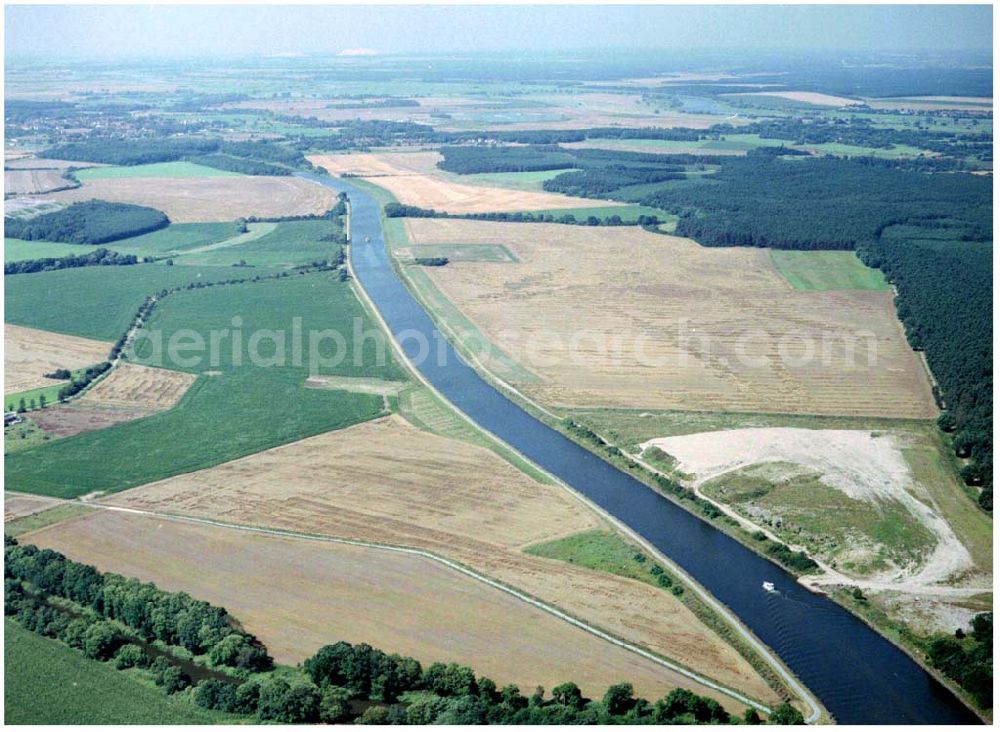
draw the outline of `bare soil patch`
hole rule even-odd
[[[213,468],[151,484],[104,499],[107,504],[334,536],[422,548],[460,562],[540,598],[602,628],[665,655],[761,699],[772,699],[773,693],[741,657],[710,631],[670,593],[629,579],[523,554],[520,548],[601,525],[597,517],[562,489],[537,483],[485,449],[417,430],[398,417],[390,417],[291,444]]]
[[[416,153],[399,153],[316,155],[309,157],[310,161],[336,175],[346,173],[362,177],[390,191],[401,203],[451,213],[471,213],[537,210],[590,207],[605,205],[621,205],[621,202],[603,202],[598,200],[576,198],[553,193],[474,185],[460,182],[440,171],[436,171],[434,165],[439,157],[437,153],[420,152]]]
[[[155,410],[142,409],[87,407],[70,404],[49,407],[31,413],[32,420],[45,432],[57,437],[67,437],[84,432],[102,429],[119,423],[141,418],[153,414]]]
[[[106,360],[111,344],[100,341],[14,325],[4,324],[4,363],[5,393],[11,394],[45,386],[61,383],[57,380],[45,378],[43,374],[62,368],[73,370],[93,365]]]
[[[331,189],[293,176],[238,176],[214,178],[138,178],[100,179],[87,182],[80,188],[48,194],[46,200],[72,202],[99,199],[149,206],[165,212],[173,222],[229,221],[248,216],[267,217],[320,214],[336,205],[336,193]]]
[[[435,284],[488,339],[544,381],[523,386],[524,392],[550,405],[930,418],[937,414],[925,370],[905,340],[889,291],[795,291],[776,271],[766,250],[739,248],[705,248],[688,239],[650,233],[635,227],[607,228],[409,218],[406,224],[415,253],[422,245],[502,243],[521,261],[499,267],[490,263],[458,262],[426,271]]]
[[[575,679],[588,695],[599,696],[608,685],[628,678],[640,693],[655,698],[680,685],[720,699],[730,711],[739,711],[739,705],[627,651],[615,647],[513,597],[426,559],[378,550],[259,535],[229,529],[193,525],[153,518],[102,511],[58,527],[29,534],[24,540],[61,551],[76,560],[94,564],[100,569],[137,577],[170,591],[182,591],[226,608],[265,643],[279,662],[294,664],[313,654],[322,645],[339,641],[366,642],[386,650],[414,656],[426,664],[438,660],[464,663],[501,683],[515,682],[524,690]]]
[[[120,408],[139,410],[158,411],[168,409],[175,405],[198,377],[194,374],[127,363],[121,363],[108,375],[86,392],[78,403],[82,406]]]
[[[407,386],[407,382],[398,382],[369,378],[326,376],[311,376],[305,382],[305,388],[340,390],[362,393],[375,394],[385,396],[396,394]]]

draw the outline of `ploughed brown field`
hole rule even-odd
[[[325,168],[331,175],[349,174],[367,179],[392,193],[400,203],[451,213],[471,213],[524,211],[569,208],[585,208],[604,205],[620,205],[619,202],[577,198],[555,193],[532,191],[477,185],[461,182],[461,177],[445,173],[435,166],[441,154],[431,151],[414,152],[327,154],[310,156],[309,160],[315,165]]]
[[[662,654],[723,683],[763,700],[774,701],[776,696],[746,662],[667,591],[636,581],[522,553],[522,547],[603,525],[601,519],[564,489],[537,483],[486,449],[418,430],[396,415],[294,443],[205,470],[175,477],[101,499],[104,504],[181,515],[425,549],[465,565],[552,604],[589,623]],[[359,606],[356,611],[362,621],[369,609]],[[296,623],[313,622],[303,616]]]
[[[909,347],[895,313],[891,291],[796,291],[775,269],[766,250],[743,248],[706,248],[689,239],[651,233],[635,227],[608,228],[408,218],[406,224],[416,257],[422,245],[490,243],[507,245],[520,262],[457,261],[425,270],[439,289],[488,338],[541,380],[517,386],[546,405],[931,418],[937,413],[926,373],[917,355]]]
[[[12,394],[41,387],[64,383],[57,380],[47,378],[43,375],[60,368],[74,370],[91,366],[106,360],[111,343],[8,324],[4,324],[4,360],[5,394]]]
[[[88,181],[79,188],[47,194],[44,200],[74,202],[99,199],[148,206],[164,211],[174,223],[216,221],[231,221],[241,217],[269,217],[318,214],[326,212],[336,204],[336,193],[331,189],[293,176],[235,176],[203,178],[111,178]]]

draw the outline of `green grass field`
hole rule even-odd
[[[44,241],[29,241],[5,237],[4,242],[4,263],[33,259],[65,257],[71,255],[81,255],[102,247],[102,245],[84,245]],[[103,245],[107,249],[107,245]]]
[[[576,534],[526,548],[525,552],[532,555],[559,560],[637,580],[657,586],[657,576],[649,571],[656,564],[638,548],[628,543],[617,534],[604,530],[596,529]]]
[[[82,245],[43,241],[31,241],[9,238],[4,239],[4,262],[84,254],[102,248],[139,256],[161,256],[207,246],[230,239],[238,235],[235,223],[221,222],[212,223],[173,224],[165,228],[147,234],[98,245]]]
[[[133,166],[115,166],[87,168],[79,170],[74,173],[77,179],[84,183],[91,180],[151,177],[183,178],[192,177],[235,177],[243,174],[222,170],[189,162],[177,161]]]
[[[197,282],[215,282],[248,275],[245,270],[228,267],[167,266],[162,263],[117,267],[92,267],[5,276],[5,296],[6,322],[14,324],[107,341],[115,341],[126,329],[144,298],[162,289]],[[252,274],[265,274],[273,271],[252,270]]]
[[[269,227],[259,228],[256,236],[249,236],[229,242],[223,241],[204,250],[181,254],[178,263],[205,266],[231,266],[242,261],[251,266],[262,267],[288,268],[308,264],[315,261],[336,259],[341,245],[329,239],[340,235],[343,231],[339,221],[316,220],[309,221],[284,222],[276,224],[250,224],[251,234],[255,234],[254,227]]]
[[[171,697],[138,676],[137,672],[120,672],[107,664],[85,658],[81,653],[58,641],[33,634],[11,619],[4,619],[4,658],[5,664],[4,721],[8,724],[217,724],[231,721],[232,717],[197,707],[186,695]]]
[[[353,329],[376,330],[348,283],[340,283],[334,274],[321,273],[246,284],[202,289],[170,295],[154,312],[146,332],[162,334],[165,367],[202,374],[174,409],[141,419],[51,442],[6,457],[6,488],[70,498],[98,490],[111,492],[181,473],[208,467],[272,447],[374,418],[384,413],[382,396],[303,388],[309,372],[309,332],[333,328],[344,336],[341,363],[317,366],[313,373],[346,376],[365,376],[397,381],[406,378],[387,350],[384,362],[379,365],[375,341],[366,339],[359,350],[353,349]],[[199,334],[208,345],[211,330],[233,329],[233,318],[243,319],[240,328],[243,347],[233,359],[231,334],[218,342],[217,359],[213,359],[209,348],[196,363],[178,363],[164,346],[180,331]],[[267,330],[285,333],[285,364],[250,363],[251,335]],[[300,319],[304,355],[300,366],[293,362],[294,318]],[[334,359],[339,346],[328,338],[318,350],[323,358]],[[262,358],[274,355],[273,341],[265,339],[258,352]],[[154,354],[147,340],[137,355],[148,358]]]
[[[563,173],[570,172],[570,168],[555,170],[519,172],[485,173],[459,175],[454,178],[457,182],[479,185],[530,191],[542,191],[544,182],[553,178]]]
[[[521,261],[503,244],[429,244],[416,246],[412,249],[414,256],[425,257],[445,257],[452,261],[509,263]]]
[[[799,251],[771,250],[770,255],[775,267],[795,289],[809,291],[848,290],[854,289],[867,290],[890,290],[891,286],[886,281],[881,271],[865,266],[852,251]]]
[[[235,223],[223,222],[207,223],[173,224],[166,228],[140,236],[113,242],[106,246],[115,250],[139,255],[160,256],[213,244],[240,235]]]

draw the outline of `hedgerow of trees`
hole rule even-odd
[[[21,274],[91,266],[120,266],[137,264],[139,260],[136,255],[128,254],[122,254],[101,248],[82,255],[71,255],[59,258],[44,258],[18,261],[5,263],[4,275]]]
[[[100,244],[148,233],[168,226],[170,222],[164,213],[152,208],[130,204],[94,200],[75,203],[63,209],[28,218],[5,217],[5,237],[29,240],[44,240],[77,244]]]
[[[286,175],[290,172],[282,166],[311,168],[298,147],[270,141],[227,142],[220,139],[189,136],[177,137],[130,138],[118,137],[98,137],[53,147],[39,153],[39,157],[83,161],[128,166],[184,160],[189,160],[214,167],[257,175]]]

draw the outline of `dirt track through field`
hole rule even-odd
[[[767,701],[774,694],[747,664],[669,593],[637,581],[523,554],[520,547],[599,526],[597,517],[558,487],[539,485],[485,449],[417,430],[395,416],[312,438],[209,469],[155,483],[102,499],[103,504],[118,506],[425,549],[461,563],[552,604],[599,627],[676,660],[726,684]]]
[[[227,608],[266,644],[278,661],[291,664],[302,661],[323,645],[340,640],[366,642],[383,649],[416,657],[425,664],[435,661],[466,663],[501,683],[513,682],[528,690],[541,683],[548,689],[564,680],[575,679],[587,694],[599,696],[608,685],[627,678],[651,700],[680,685],[720,699],[730,711],[742,711],[740,704],[644,658],[614,646],[509,595],[465,577],[427,559],[374,549],[322,543],[163,520],[153,517],[102,511],[60,525],[59,530],[42,530],[23,536],[23,541],[56,549],[79,561],[155,583],[163,589],[186,592]]]

